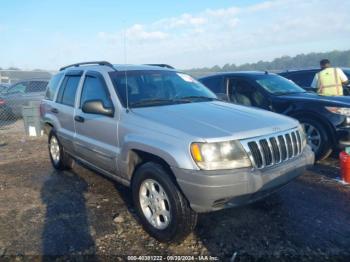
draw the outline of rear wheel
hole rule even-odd
[[[64,151],[64,149],[59,141],[55,131],[52,129],[49,134],[48,141],[49,153],[51,162],[54,168],[60,170],[65,170],[70,169],[72,168],[74,164],[74,160]]]
[[[332,152],[332,148],[329,135],[326,129],[322,124],[315,120],[308,118],[301,118],[303,119],[299,119],[304,128],[308,144],[312,149],[314,151],[316,160],[322,160],[328,157]]]
[[[188,202],[180,191],[167,170],[161,165],[157,163],[149,162],[139,167],[135,172],[132,187],[133,200],[142,224],[145,230],[153,237],[162,242],[179,241],[186,237],[195,227],[197,219],[197,214],[191,208]]]

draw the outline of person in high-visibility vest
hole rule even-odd
[[[347,77],[344,73],[340,68],[331,67],[329,59],[324,59],[320,61],[320,65],[322,70],[316,74],[311,85],[313,88],[317,89],[317,94],[325,96],[343,96],[343,86],[349,82]]]

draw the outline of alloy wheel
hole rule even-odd
[[[308,123],[303,123],[303,124],[307,139],[307,142],[311,147],[314,152],[317,152],[319,149],[321,145],[322,140],[321,135],[318,129],[312,125]]]
[[[160,184],[156,181],[152,179],[148,179],[143,181],[140,187],[139,194],[139,200],[142,211],[145,217],[150,224],[157,229],[161,230],[166,228],[169,224],[171,220],[170,203],[168,197],[166,193]]]
[[[52,159],[55,164],[58,164],[60,160],[60,149],[58,141],[56,137],[54,136],[52,136],[50,140],[49,148]]]

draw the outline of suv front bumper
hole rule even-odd
[[[197,212],[206,212],[247,204],[253,202],[266,196],[280,188],[304,172],[307,167],[313,165],[314,161],[314,155],[309,146],[306,146],[302,154],[295,158],[272,167],[261,170],[249,168],[244,168],[233,170],[218,170],[214,171],[194,170],[189,170],[177,168],[172,168],[178,183],[182,191],[187,198],[193,210]]]

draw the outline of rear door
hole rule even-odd
[[[116,111],[113,117],[103,115],[83,113],[82,108],[83,104],[87,101],[96,100],[101,100],[105,107],[116,109],[116,105],[113,104],[110,93],[114,91],[108,88],[104,78],[99,72],[93,71],[88,71],[85,75],[80,94],[80,98],[78,104],[75,114],[75,126],[76,130],[75,147],[76,155],[94,165],[108,172],[113,173],[116,171],[117,155],[119,154],[119,150],[117,136],[118,115]]]
[[[74,151],[74,145],[73,141],[75,134],[74,117],[76,98],[76,94],[81,78],[83,71],[78,70],[74,70],[66,73],[59,90],[57,96],[55,105],[51,108],[51,112],[56,115],[60,126],[57,127],[57,134],[60,140],[66,151],[73,153]]]

